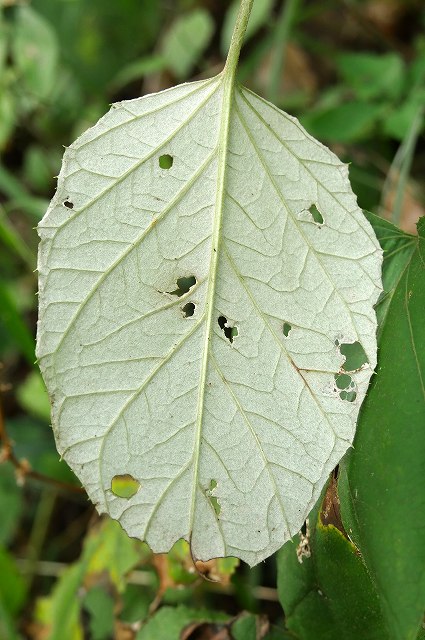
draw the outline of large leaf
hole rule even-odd
[[[379,222],[375,227],[385,250],[384,279],[389,292],[382,300],[378,308],[381,321],[378,375],[374,379],[362,411],[354,447],[341,469],[339,488],[342,514],[346,528],[355,541],[377,586],[392,640],[411,640],[418,635],[425,607],[425,506],[424,479],[425,441],[425,393],[424,389],[425,369],[425,327],[424,320],[425,298],[425,217],[418,224],[419,237],[407,236],[388,223]]]
[[[371,227],[358,208],[349,184],[347,167],[322,145],[310,137],[297,121],[234,82],[227,71],[215,78],[114,105],[110,112],[66,150],[55,197],[39,227],[40,316],[37,353],[53,407],[52,418],[58,449],[82,481],[99,510],[119,520],[129,534],[146,540],[155,552],[166,552],[179,537],[189,540],[195,560],[233,554],[254,566],[296,533],[318,497],[328,475],[352,441],[357,415],[376,361],[376,320],[373,306],[380,291],[381,250]],[[357,370],[342,376],[347,342],[362,345],[368,360]]]

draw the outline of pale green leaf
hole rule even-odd
[[[271,554],[297,532],[317,499],[327,477],[353,440],[357,415],[376,362],[376,320],[373,306],[380,292],[381,251],[371,227],[358,208],[348,180],[348,169],[326,148],[309,136],[296,120],[232,81],[226,72],[210,80],[178,86],[161,93],[119,103],[66,151],[56,194],[39,227],[40,316],[37,353],[53,407],[52,420],[59,451],[84,484],[98,510],[118,519],[129,535],[145,539],[155,552],[167,552],[179,537],[190,541],[194,560],[233,555],[253,565]],[[335,377],[345,369],[341,346],[356,342],[362,345],[368,360],[359,370],[346,372],[352,380],[341,391]],[[115,477],[130,476],[140,485],[129,497],[120,497],[111,490]]]

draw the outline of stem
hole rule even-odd
[[[241,2],[234,29],[224,71],[229,78],[233,79],[235,74],[243,42],[244,37],[254,0],[241,0]]]
[[[49,488],[44,488],[37,506],[33,526],[30,535],[28,546],[26,581],[26,586],[28,590],[31,588],[32,583],[37,571],[37,566],[46,537],[57,495],[55,490],[54,492]]]
[[[399,225],[401,217],[404,198],[417,141],[422,127],[424,114],[424,107],[420,106],[413,119],[409,130],[398,151],[394,160],[393,169],[399,170],[398,181],[392,215],[392,221],[395,225]]]
[[[18,458],[14,452],[12,444],[7,432],[4,420],[1,403],[0,404],[0,465],[6,462],[10,462],[15,468],[16,472],[17,484],[23,485],[27,477],[53,486],[59,489],[76,493],[83,494],[84,490],[82,487],[58,480],[45,475],[39,472],[32,470],[27,460]]]
[[[287,42],[290,31],[300,0],[286,0],[283,6],[280,14],[275,32],[275,52],[272,61],[268,91],[268,98],[271,102],[276,103],[279,97],[279,89],[285,62],[285,58]]]

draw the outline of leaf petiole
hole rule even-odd
[[[241,2],[234,29],[224,71],[228,75],[233,78],[235,74],[245,34],[248,23],[254,0],[241,0]]]

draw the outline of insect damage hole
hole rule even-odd
[[[128,499],[132,497],[137,493],[140,488],[140,484],[134,477],[129,474],[124,474],[120,475],[117,475],[112,478],[111,485],[111,490],[114,495],[118,497]]]
[[[221,505],[220,505],[217,497],[213,495],[212,494],[212,493],[217,486],[217,481],[213,479],[211,479],[209,487],[206,491],[206,494],[217,516],[220,514],[221,510]]]
[[[67,208],[72,209],[74,208],[74,204],[68,199],[66,199],[63,203],[63,205]]]
[[[182,311],[184,318],[192,317],[194,315],[195,309],[196,307],[194,303],[190,302],[189,302],[182,307]]]
[[[292,325],[287,322],[284,322],[283,327],[283,333],[285,337],[289,337],[288,336],[292,328]]]
[[[341,399],[349,402],[353,402],[356,399],[357,395],[354,381],[350,375],[346,373],[342,373],[338,374],[335,374],[335,386],[337,391],[339,391],[339,395]]]
[[[369,363],[367,356],[363,347],[360,342],[357,341],[352,343],[342,343],[338,344],[341,355],[345,356],[345,361],[342,366],[343,370],[347,372],[354,371],[361,369],[365,364]]]
[[[173,156],[172,156],[168,154],[164,154],[159,157],[159,164],[160,168],[166,170],[170,169],[173,165]]]
[[[180,297],[189,292],[190,289],[195,285],[197,281],[195,276],[191,275],[192,276],[179,277],[176,281],[177,288],[173,291],[167,292],[171,295],[174,295]]]
[[[233,341],[234,337],[238,336],[238,331],[237,327],[229,325],[227,320],[224,316],[220,316],[218,319],[218,323],[220,327],[224,333],[225,337],[231,342],[229,343],[233,343]]]
[[[312,217],[314,222],[320,225],[324,224],[324,220],[322,215],[318,209],[314,204],[312,204],[309,209],[309,213],[310,213]]]

